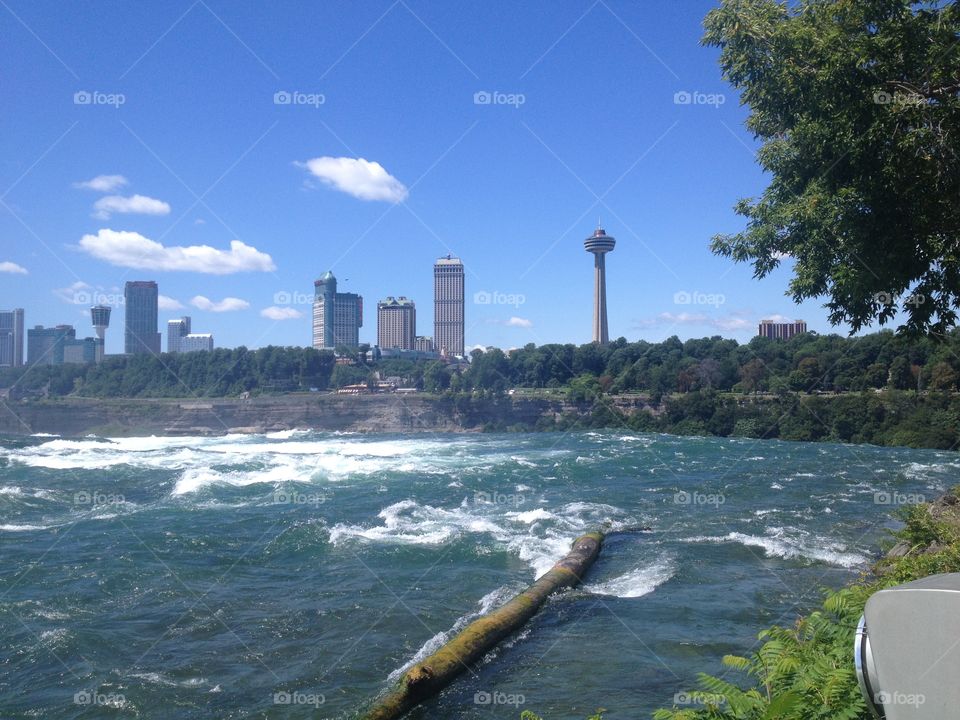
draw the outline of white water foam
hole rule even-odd
[[[802,559],[830,564],[847,568],[859,566],[869,562],[869,558],[857,552],[851,552],[840,543],[824,538],[816,537],[807,532],[795,528],[767,527],[765,536],[751,535],[739,532],[731,532],[724,536],[698,536],[680,539],[684,543],[739,543],[745,546],[762,548],[768,557],[779,557],[785,559]]]
[[[132,673],[127,676],[140,679],[152,684],[173,687],[182,687],[186,688],[202,686],[208,684],[207,679],[202,677],[190,678],[181,681],[173,680],[162,674],[157,672],[149,672],[145,673]]]
[[[506,514],[507,517],[518,520],[525,523],[531,524],[539,520],[547,520],[557,518],[554,514],[542,508],[536,508],[538,509],[522,512],[510,512]]]
[[[653,592],[656,588],[670,580],[676,574],[676,568],[672,560],[662,559],[650,566],[640,566],[621,575],[600,583],[591,583],[583,587],[591,593],[612,596],[622,598],[638,598]]]
[[[271,439],[288,439],[292,437],[307,435],[313,431],[306,429],[289,429],[291,430],[278,431],[266,433],[264,437]]]
[[[505,530],[490,520],[473,514],[464,509],[466,502],[458,509],[448,510],[427,505],[421,505],[411,500],[404,500],[384,508],[377,516],[383,520],[383,525],[366,528],[357,525],[337,524],[330,531],[330,543],[337,545],[350,538],[359,538],[371,541],[383,541],[400,544],[438,545],[465,533],[490,533],[497,537],[506,536]]]
[[[296,470],[288,466],[279,466],[264,470],[237,472],[223,472],[207,469],[189,469],[184,471],[171,492],[172,496],[177,496],[195,492],[212,485],[227,485],[238,487],[261,483],[272,484],[277,484],[294,481],[302,482],[309,481],[312,472],[311,468]]]
[[[9,524],[0,524],[0,531],[9,532],[23,532],[47,530],[57,526],[54,525],[48,526],[43,526],[24,524],[25,525]]]
[[[362,541],[397,544],[439,545],[470,534],[488,534],[496,544],[519,557],[533,569],[536,577],[540,577],[568,552],[572,541],[586,530],[609,522],[614,530],[637,523],[618,508],[606,504],[579,502],[566,504],[553,511],[541,507],[525,511],[509,510],[501,503],[470,503],[466,498],[455,510],[420,504],[409,499],[385,507],[378,515],[383,524],[369,526],[340,523],[331,528],[329,538],[331,544],[338,545],[351,541]]]

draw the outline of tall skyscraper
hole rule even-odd
[[[98,305],[91,308],[91,320],[95,330],[96,336],[99,341],[97,355],[95,359],[96,362],[101,362],[105,351],[105,331],[109,326],[112,308],[110,306]]]
[[[30,366],[41,365],[58,365],[64,363],[64,351],[66,342],[76,340],[75,329],[69,325],[61,325],[51,328],[45,328],[39,325],[27,331],[27,361]]]
[[[314,282],[315,290],[313,309],[313,347],[318,349],[333,348],[333,311],[337,285],[336,279],[332,272],[328,271]]]
[[[774,320],[767,319],[761,321],[758,327],[758,336],[774,339],[788,339],[798,334],[807,332],[807,326],[805,321],[787,322],[778,322]]]
[[[124,350],[126,354],[160,353],[161,337],[158,331],[158,287],[156,281],[126,281],[124,290],[125,306],[125,325]]]
[[[334,302],[334,347],[344,346],[356,349],[359,345],[359,330],[362,325],[363,304],[362,297],[355,293],[337,293]]]
[[[594,301],[593,324],[593,342],[606,345],[609,341],[606,298],[605,254],[612,251],[615,245],[615,238],[606,235],[604,228],[598,226],[594,234],[584,241],[585,250],[594,255]]]
[[[383,348],[397,348],[407,350],[414,350],[416,338],[416,314],[415,303],[403,296],[396,298],[391,296],[377,304],[377,311],[378,347]]]
[[[15,367],[24,365],[24,310],[19,308],[11,311],[0,311],[0,367]]]
[[[337,279],[329,270],[314,282],[315,290],[313,308],[313,347],[319,349],[334,349],[340,346],[355,348],[359,346],[359,329],[363,324],[363,304],[361,295],[353,293],[337,293]]]
[[[449,255],[444,258],[439,258],[434,264],[434,349],[442,354],[461,357],[464,353],[464,267],[460,259]]]
[[[191,333],[191,317],[184,316],[178,319],[169,320],[167,326],[167,352],[173,353],[182,351],[182,338]]]

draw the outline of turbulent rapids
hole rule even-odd
[[[283,714],[276,704],[303,704],[322,717],[343,717],[391,684],[486,612],[494,611],[550,570],[581,534],[605,525],[613,531],[584,585],[549,600],[523,631],[485,656],[474,669],[407,717],[515,717],[525,708],[553,718],[582,717],[599,705],[627,717],[643,717],[672,699],[717,657],[749,649],[758,630],[817,602],[816,587],[840,584],[870,560],[893,506],[910,497],[935,495],[954,483],[959,464],[954,454],[903,449],[601,433],[455,436],[360,435],[291,431],[283,433],[213,437],[85,438],[34,437],[0,440],[0,631],[7,640],[0,652],[4,674],[0,716],[72,719],[80,710],[76,700],[105,698],[120,718],[170,706],[179,718]],[[564,672],[587,655],[604,657],[587,678]],[[651,533],[616,533],[649,525]]]

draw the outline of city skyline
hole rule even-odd
[[[337,281],[332,272],[328,271],[315,280],[311,345],[315,348],[333,350],[341,346],[355,348],[365,344],[382,349],[445,353],[436,347],[432,336],[417,335],[415,302],[404,296],[388,296],[376,304],[376,342],[364,343],[358,337],[359,328],[363,326],[363,297],[355,293],[337,293]],[[73,353],[67,362],[100,361],[105,355],[105,335],[110,323],[112,306],[97,305],[89,308],[89,317],[96,336],[75,340],[76,330],[72,324],[58,323],[52,326],[37,325],[24,332],[24,308],[0,312],[0,367],[9,366],[18,349],[16,339],[18,326],[22,342],[19,349],[27,359],[32,330],[45,362],[56,364],[64,362],[59,340],[73,341],[84,349]],[[160,352],[181,352],[215,349],[213,333],[192,333],[192,316],[167,319],[166,347],[161,343],[162,333],[149,333],[149,328],[160,325],[159,307],[154,311],[154,296],[161,297],[158,282],[150,280],[126,282],[124,301],[131,292],[135,299],[135,317],[128,321],[124,302],[124,341],[141,348],[138,352],[155,352],[139,339],[141,334],[148,338],[154,337]],[[464,304],[464,267],[460,258],[440,257],[434,264],[434,332],[444,336],[462,334],[465,323]],[[609,343],[606,333],[605,281],[603,264],[595,262],[593,343]],[[761,320],[755,336],[783,340],[808,330],[805,320],[792,320],[775,315]],[[585,249],[600,258],[614,247],[615,240],[599,227],[584,243]],[[330,302],[330,315],[325,323],[324,301],[327,295],[344,298],[340,309]],[[59,339],[48,343],[38,338],[54,332]],[[442,273],[444,266],[457,272],[453,278],[447,278]],[[47,357],[50,348],[58,350],[55,360]],[[444,304],[453,306],[453,312],[440,310]],[[330,332],[330,339],[327,345],[324,327]],[[344,337],[357,338],[356,342],[344,341]],[[603,247],[596,253],[598,240]],[[492,302],[491,298],[483,300],[481,304]],[[446,352],[451,356],[465,353]]]
[[[376,300],[387,289],[427,301],[432,280],[416,271],[422,259],[451,253],[469,259],[465,346],[513,347],[538,342],[589,342],[591,281],[582,270],[582,239],[599,211],[620,240],[615,263],[607,270],[609,336],[651,340],[721,334],[746,340],[764,315],[801,316],[818,332],[831,330],[819,302],[796,307],[783,293],[792,260],[764,282],[708,250],[711,235],[743,227],[732,209],[739,197],[754,195],[765,185],[737,98],[719,77],[715,50],[699,46],[702,17],[712,4],[695,0],[664,12],[629,2],[552,10],[487,3],[475,19],[497,43],[466,33],[452,8],[428,4],[355,6],[329,17],[321,6],[304,8],[295,22],[281,14],[265,19],[248,7],[217,4],[144,13],[132,7],[119,8],[108,18],[42,1],[11,5],[28,28],[14,24],[2,52],[10,70],[11,113],[1,144],[9,161],[0,171],[0,191],[8,193],[0,210],[0,307],[28,307],[33,324],[79,323],[93,303],[114,306],[127,278],[152,277],[161,283],[160,311],[168,318],[190,313],[226,346],[304,343],[301,319],[310,317],[312,298],[284,304],[275,298],[306,296],[320,260],[360,296]],[[593,80],[600,75],[629,90],[612,102]],[[369,61],[386,42],[396,65],[385,69]],[[200,28],[218,50],[212,56],[191,41]],[[104,33],[123,50],[107,55],[95,39]],[[121,332],[107,334],[107,353],[122,351]],[[605,107],[593,123],[581,121],[584,107]],[[607,52],[585,57],[581,48],[601,42]],[[375,328],[369,318],[360,341],[375,343]],[[301,35],[305,23],[319,28],[311,43]],[[397,289],[396,276],[412,279]],[[178,83],[160,82],[173,72]]]

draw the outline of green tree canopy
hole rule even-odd
[[[746,125],[762,143],[757,160],[772,179],[760,198],[741,199],[735,210],[748,220],[744,232],[714,237],[712,251],[752,265],[758,279],[770,274],[786,255],[797,261],[788,292],[795,301],[826,296],[832,324],[848,322],[855,332],[875,320],[885,324],[903,311],[902,328],[940,334],[956,323],[960,297],[960,93],[960,6],[932,0],[802,0],[791,4],[769,0],[724,0],[706,17],[704,43],[719,48],[723,75],[740,93],[750,112]]]

